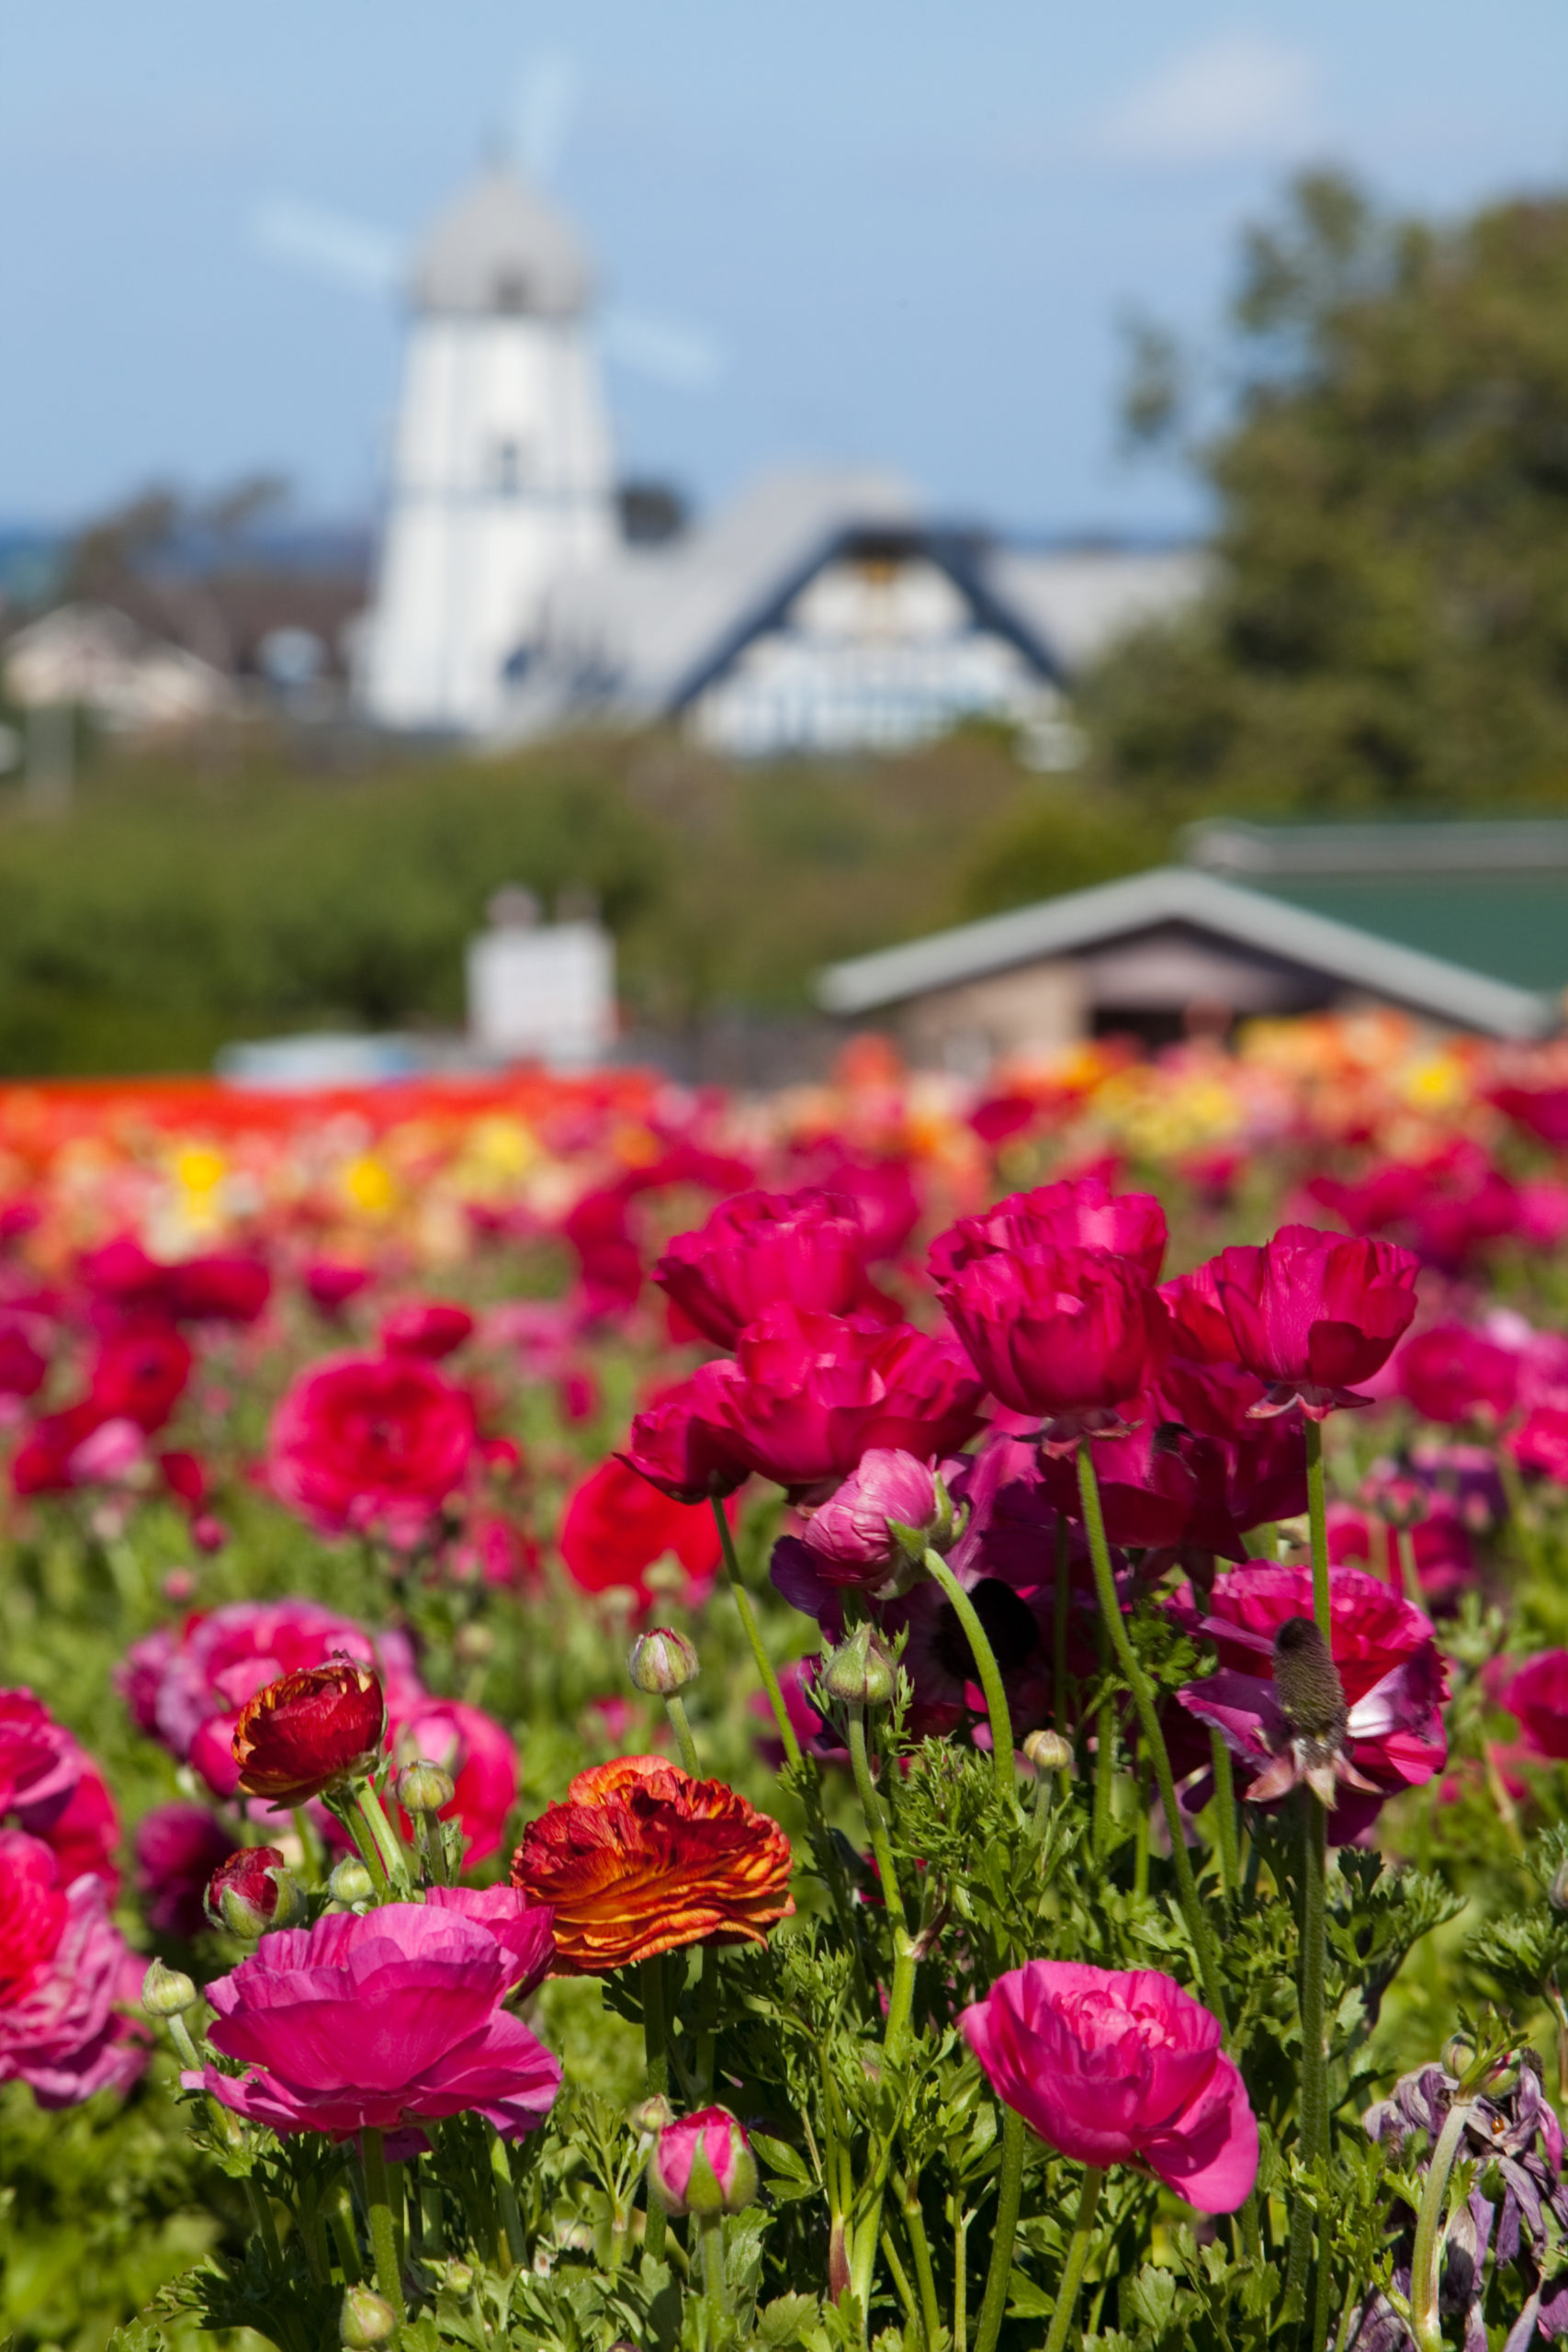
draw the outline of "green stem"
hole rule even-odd
[[[665,1703],[669,1719],[674,1731],[683,1769],[695,1780],[703,1777],[698,1753],[683,1701],[679,1692],[672,1692],[666,1699]]]
[[[1107,1690],[1097,1706],[1095,1721],[1096,1746],[1091,1822],[1091,1843],[1096,1859],[1103,1865],[1110,1849],[1112,1815],[1112,1779],[1115,1747],[1115,1712],[1113,1695]],[[1109,1664],[1107,1630],[1102,1619],[1099,1628],[1098,1640],[1100,1670],[1103,1677]]]
[[[916,1964],[886,1826],[885,1811],[872,1778],[865,1735],[865,1707],[855,1703],[846,1709],[848,1739],[853,1776],[871,1838],[891,1933],[894,1961],[883,2049],[891,2066],[903,2063],[913,2001]],[[875,2184],[870,2213],[855,2234],[852,2260],[852,2287],[858,2300],[863,2322],[868,2317],[876,2253],[880,2240],[884,2189],[880,2180]]]
[[[1104,2174],[1100,2168],[1086,2167],[1079,2205],[1044,2352],[1064,2352],[1091,2244],[1094,2221]]]
[[[1211,1758],[1214,1781],[1214,1804],[1223,1891],[1227,1900],[1235,1896],[1240,1883],[1240,1865],[1233,1767],[1230,1751],[1218,1727],[1210,1726]]]
[[[352,2200],[346,2186],[341,2180],[328,2206],[328,2217],[345,2285],[360,2283],[362,2272],[353,2215]]]
[[[698,2095],[705,2105],[712,2098],[716,2069],[716,2048],[719,1999],[717,1946],[710,1942],[703,1946],[698,2001],[698,2026],[695,2042],[694,2068]]]
[[[1151,1832],[1150,1814],[1152,1767],[1146,1749],[1141,1749],[1138,1759],[1134,1849],[1134,1893],[1139,1899],[1146,1898],[1148,1891]]]
[[[275,2221],[265,2188],[252,2176],[246,2176],[246,2186],[257,2231],[261,2237],[268,2266],[275,2271],[279,2267],[281,2260],[280,2247]]]
[[[1166,1815],[1180,1905],[1193,1945],[1206,2003],[1224,2031],[1229,2031],[1217,1959],[1199,1896],[1183,1834],[1172,1771],[1153,1691],[1136,1658],[1119,1606],[1107,1544],[1098,1483],[1088,1442],[1080,1442],[1077,1454],[1078,1478],[1100,1611],[1123,1677],[1131,1691]]]
[[[802,1760],[800,1747],[783,1697],[776,1673],[766,1652],[752,1600],[741,1578],[731,1530],[721,1501],[715,1497],[712,1507],[720,1539],[726,1571],[740,1619],[773,1713],[789,1769],[798,1769]]]
[[[382,2132],[367,2126],[361,2134],[369,2226],[378,2290],[392,2309],[400,2324],[406,2314],[398,2261]]]
[[[1303,1875],[1300,2000],[1302,2047],[1299,2136],[1302,2161],[1308,2165],[1319,2162],[1326,2150],[1328,2109],[1325,2011],[1326,1812],[1315,1794],[1303,1788],[1298,1802],[1305,1808],[1302,1837]],[[1286,2278],[1287,2308],[1304,2311],[1308,2253],[1313,2233],[1313,2217],[1303,2190],[1292,2213]],[[1325,2265],[1325,2233],[1320,2233],[1319,2262]]]
[[[900,2209],[914,2260],[927,2352],[935,2352],[941,2334],[940,2310],[930,2245],[919,2199],[918,2176],[912,2175],[900,2185]]]
[[[894,2244],[890,2231],[885,2227],[880,2240],[883,2257],[893,2278],[905,2315],[907,2331],[912,2336],[919,2331],[920,2324],[915,2303],[914,2293]]]
[[[1304,1426],[1311,1544],[1314,1621],[1332,1656],[1330,1580],[1327,1550],[1321,1422],[1307,1419]]]
[[[865,1734],[865,1708],[857,1704],[847,1709],[848,1738],[852,1771],[871,1839],[874,1857],[877,1866],[884,1903],[896,1937],[904,1931],[907,1924],[886,1827],[886,1817],[871,1774]]]
[[[701,2261],[705,2294],[717,2314],[728,2315],[729,2304],[722,2241],[722,2217],[716,2213],[702,2216],[699,2224]]]
[[[1459,2098],[1450,2108],[1430,2162],[1417,2215],[1411,2279],[1411,2326],[1419,2352],[1442,2352],[1442,2331],[1439,2303],[1441,2257],[1449,2178],[1472,2108],[1470,2099]]]
[[[486,2124],[490,2145],[491,2166],[500,2214],[509,2253],[513,2265],[521,2267],[526,2263],[528,2252],[526,2240],[506,2148],[493,2124]]]
[[[1024,2119],[1010,2106],[1003,2116],[1001,2155],[992,2249],[985,2292],[975,2339],[974,2352],[994,2352],[1005,2312],[1021,2203],[1026,2143]]]
[[[1070,1593],[1070,1532],[1066,1514],[1058,1514],[1055,1534],[1055,1575],[1053,1596],[1053,1727],[1065,1737],[1066,1734],[1067,1689],[1067,1636]]]
[[[649,2097],[667,2097],[669,2085],[669,2064],[666,2036],[662,1955],[639,1962],[639,1984],[643,2007],[648,2089]],[[652,2195],[648,2196],[644,2244],[646,2251],[657,2260],[664,2257],[668,2217]]]
[[[963,2208],[961,2198],[955,2190],[953,2199],[953,2262],[954,2273],[953,2352],[967,2352],[967,2238],[970,2215]]]
[[[999,1795],[1010,1802],[1015,1797],[1016,1763],[1010,1714],[1000,1672],[985,1630],[969,1597],[939,1554],[929,1548],[924,1555],[924,1566],[953,1608],[966,1637],[986,1700],[993,1747],[993,1769]]]

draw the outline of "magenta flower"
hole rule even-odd
[[[723,1366],[705,1364],[694,1377],[667,1391],[633,1419],[627,1443],[617,1458],[675,1502],[690,1505],[733,1494],[750,1474],[748,1464],[739,1457],[720,1421]]]
[[[1213,2015],[1162,1971],[1110,1971],[1085,1964],[1036,1961],[998,1979],[985,2000],[964,2009],[959,2021],[964,2038],[995,2090],[1040,2136],[1066,2156],[1100,2169],[1122,2163],[1145,2166],[1190,2204],[1211,2214],[1236,2211],[1252,2189],[1258,2160],[1258,2128],[1239,2071],[1221,2049],[1222,2029]]]
[[[1314,1686],[1295,1696],[1289,1667],[1281,1676],[1280,1637],[1313,1620],[1313,1584],[1309,1568],[1256,1561],[1216,1577],[1203,1615],[1190,1596],[1185,1613],[1193,1629],[1216,1645],[1219,1671],[1178,1691],[1180,1705],[1200,1722],[1218,1728],[1228,1746],[1256,1774],[1244,1794],[1252,1802],[1276,1802],[1301,1780],[1310,1780],[1335,1807],[1331,1833],[1336,1843],[1359,1836],[1389,1796],[1428,1781],[1446,1762],[1447,1742],[1441,1709],[1449,1695],[1448,1674],[1429,1619],[1381,1579],[1351,1566],[1331,1567],[1332,1663],[1345,1710],[1339,1721],[1332,1692],[1323,1704]]]
[[[942,1304],[969,1357],[991,1393],[1014,1410],[1043,1418],[1048,1444],[1070,1449],[1080,1436],[1126,1428],[1124,1408],[1157,1381],[1169,1352],[1169,1317],[1158,1294],[1135,1261],[1100,1250],[1041,1244],[1007,1255],[993,1253],[959,1265],[942,1286]]]
[[[176,1800],[152,1808],[137,1826],[134,1841],[136,1886],[148,1924],[158,1934],[189,1939],[201,1932],[207,1924],[204,1902],[209,1879],[233,1852],[233,1838],[206,1807]]]
[[[300,1374],[277,1406],[269,1430],[267,1476],[274,1494],[321,1534],[379,1532],[393,1544],[409,1548],[425,1537],[444,1503],[467,1480],[477,1447],[473,1398],[420,1354],[366,1357],[345,1354],[322,1361]]]
[[[1517,1719],[1525,1746],[1533,1756],[1556,1762],[1568,1758],[1568,1650],[1558,1648],[1539,1654],[1522,1666],[1498,1692],[1500,1703]]]
[[[699,1376],[702,1416],[745,1464],[798,1496],[843,1478],[873,1447],[900,1450],[926,1458],[956,1451],[979,1426],[982,1391],[964,1355],[951,1340],[860,1314],[837,1317],[781,1306],[771,1308],[739,1336],[735,1361],[710,1363]]]
[[[125,2090],[146,2064],[145,2036],[116,2006],[136,2001],[141,1972],[107,1915],[107,1891],[100,1879],[86,1874],[63,1883],[54,1853],[39,1840],[18,1831],[0,1831],[0,2083],[17,2079],[29,2085],[39,2105],[51,2109],[75,2104],[106,2088]]]
[[[182,2079],[282,2134],[315,2130],[341,2140],[365,2129],[396,2130],[463,2112],[478,2112],[511,2139],[536,2128],[549,2109],[561,2076],[558,2063],[502,2003],[549,1962],[548,1911],[524,1905],[514,1890],[435,1890],[426,1904],[392,1904],[364,1915],[327,1915],[307,1930],[276,1930],[230,1974],[207,1987],[217,2016],[209,2032],[215,2049],[247,2066],[239,2077],[209,2066]]]
[[[1320,1420],[1331,1410],[1371,1401],[1355,1390],[1382,1368],[1416,1313],[1415,1284],[1420,1263],[1414,1254],[1391,1243],[1350,1238],[1302,1226],[1287,1226],[1261,1248],[1227,1248],[1215,1261],[1215,1286],[1242,1364],[1266,1384],[1268,1395],[1253,1411],[1259,1416],[1282,1411],[1298,1402],[1310,1418]]]
[[[1429,1421],[1455,1425],[1477,1419],[1495,1427],[1512,1411],[1519,1393],[1520,1353],[1456,1323],[1435,1326],[1404,1343],[1393,1362],[1399,1385],[1417,1413]]]
[[[1156,1281],[1168,1238],[1165,1213],[1156,1197],[1139,1193],[1114,1195],[1103,1175],[1091,1175],[1039,1187],[1007,1198],[979,1216],[963,1218],[934,1239],[928,1255],[933,1281],[942,1285],[963,1266],[988,1254],[1013,1255],[1037,1246],[1102,1250],[1131,1260],[1149,1281]]]
[[[809,1189],[790,1193],[744,1193],[722,1202],[701,1229],[677,1237],[655,1267],[654,1279],[702,1335],[719,1348],[732,1348],[742,1330],[773,1305],[787,1303],[804,1310],[840,1314],[852,1310],[864,1291],[865,1235],[852,1203],[830,1193]]]

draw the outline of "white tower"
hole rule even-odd
[[[547,594],[562,577],[602,560],[615,544],[610,442],[599,373],[584,324],[593,290],[588,261],[571,231],[508,169],[489,171],[436,224],[414,263],[412,325],[376,598],[367,629],[361,677],[369,715],[387,727],[483,733],[498,726],[524,682]]]

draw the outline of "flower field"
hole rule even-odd
[[[1436,1045],[1390,1016],[1287,1023],[1145,1059],[1115,1040],[972,1086],[906,1071],[877,1040],[850,1045],[830,1083],[741,1102],[630,1071],[276,1098],[184,1082],[0,1089],[0,2321],[18,2346],[360,2346],[934,2352],[1528,2346],[1568,2332],[1568,1051]]]

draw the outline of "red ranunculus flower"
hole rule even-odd
[[[835,1317],[773,1306],[739,1336],[735,1363],[719,1362],[704,1368],[700,1409],[739,1459],[796,1495],[842,1479],[874,1446],[904,1451],[927,1458],[954,1453],[979,1427],[982,1390],[961,1350],[945,1335],[934,1337],[864,1315]]]
[[[961,1264],[942,1286],[942,1303],[971,1360],[992,1393],[1013,1410],[1042,1417],[1048,1428],[1047,1443],[1071,1447],[1079,1436],[1127,1426],[1123,1407],[1156,1382],[1169,1353],[1168,1316],[1158,1294],[1134,1261],[1096,1249],[1032,1245],[1013,1254],[987,1254]]]
[[[1504,1441],[1506,1448],[1522,1468],[1539,1473],[1559,1485],[1568,1486],[1568,1403],[1541,1402],[1533,1406]]]
[[[561,1555],[573,1579],[583,1590],[631,1589],[644,1607],[649,1599],[645,1574],[661,1557],[671,1553],[691,1578],[703,1582],[717,1571],[722,1545],[709,1504],[686,1504],[671,1499],[618,1456],[613,1456],[588,1474],[568,1499],[559,1534]]]
[[[178,1320],[251,1324],[259,1318],[271,1294],[271,1274],[262,1259],[238,1250],[208,1252],[171,1263],[164,1271],[163,1294],[169,1312]]]
[[[17,1827],[49,1847],[63,1886],[85,1873],[98,1879],[112,1900],[119,1882],[114,1858],[120,1836],[115,1803],[96,1764],[28,1689],[0,1690],[0,1826]]]
[[[509,1994],[542,1975],[550,1951],[548,1912],[525,1907],[507,1890],[437,1889],[422,1904],[391,1904],[364,1914],[328,1914],[306,1930],[275,1930],[230,1975],[212,1980],[206,1991],[217,2015],[208,2035],[215,2049],[246,2066],[238,2077],[210,2066],[182,2077],[236,2111],[284,2135],[311,2130],[342,2140],[367,2128],[394,2131],[467,2111],[480,2114],[504,2137],[516,2139],[543,2121],[559,2084],[559,2064],[502,2004]]]
[[[419,1542],[442,1505],[468,1476],[476,1443],[474,1406],[467,1390],[451,1383],[434,1365],[417,1358],[347,1356],[327,1360],[298,1378],[278,1407],[270,1431],[268,1474],[273,1491],[321,1533],[378,1530],[396,1544]]]
[[[1331,1817],[1331,1838],[1345,1843],[1359,1835],[1387,1799],[1407,1787],[1422,1785],[1442,1768],[1448,1752],[1442,1708],[1450,1693],[1447,1670],[1427,1616],[1379,1578],[1350,1566],[1333,1566],[1331,1576],[1332,1657],[1348,1714],[1321,1764],[1332,1773],[1340,1760],[1348,1770]],[[1287,1792],[1304,1770],[1300,1724],[1292,1722],[1275,1687],[1275,1637],[1288,1622],[1313,1619],[1313,1581],[1309,1568],[1255,1561],[1216,1578],[1205,1605],[1190,1595],[1183,1611],[1190,1626],[1217,1647],[1220,1670],[1178,1692],[1181,1706],[1201,1722],[1217,1727],[1230,1747],[1258,1776],[1246,1793],[1270,1803]]]
[[[1268,1396],[1253,1411],[1258,1414],[1281,1411],[1299,1402],[1311,1419],[1321,1419],[1333,1408],[1367,1402],[1355,1386],[1379,1372],[1415,1314],[1417,1258],[1393,1244],[1291,1226],[1280,1228],[1262,1248],[1227,1248],[1215,1261],[1217,1291],[1242,1364],[1268,1385]]]
[[[280,1875],[286,1867],[282,1850],[263,1845],[232,1850],[221,1857],[201,1890],[201,1913],[205,1921],[255,1939],[265,1932],[276,1914],[280,1897]]]
[[[1405,1342],[1393,1362],[1402,1391],[1424,1419],[1453,1425],[1479,1419],[1494,1426],[1511,1412],[1517,1398],[1520,1378],[1520,1354],[1458,1324],[1437,1325]]]
[[[721,1781],[694,1780],[682,1770],[653,1757],[624,1757],[575,1776],[564,1804],[552,1805],[528,1826],[512,1864],[512,1883],[553,1908],[558,1974],[595,1974],[697,1942],[764,1942],[767,1929],[792,1911],[790,1844],[781,1827]]]
[[[799,1309],[840,1314],[851,1311],[864,1286],[865,1236],[852,1202],[830,1193],[809,1189],[791,1193],[746,1193],[722,1202],[701,1229],[678,1237],[655,1267],[654,1277],[701,1335],[721,1348],[732,1348],[742,1329],[775,1303],[790,1303]]]
[[[986,1998],[961,2012],[960,2030],[995,2091],[1061,2154],[1099,2169],[1127,2163],[1145,2167],[1189,2204],[1212,2214],[1236,2211],[1252,2189],[1258,2162],[1258,2131],[1239,2071],[1223,2050],[1218,2018],[1163,1972],[1106,1970],[1086,1964],[1037,1960],[999,1978]]]
[[[380,1681],[371,1668],[343,1659],[285,1676],[258,1691],[243,1707],[232,1736],[232,1751],[243,1793],[271,1800],[274,1810],[292,1807],[367,1772],[380,1754],[386,1729],[386,1703]]]
[[[116,2007],[135,1998],[140,1972],[107,1914],[108,1894],[101,1880],[87,1874],[65,1882],[49,1846],[19,1830],[0,1830],[0,2084],[16,2079],[29,2085],[39,2105],[51,2109],[78,2103],[104,2088],[126,2089],[146,2064],[145,2036]]]
[[[188,1381],[192,1362],[191,1348],[177,1333],[164,1326],[153,1324],[143,1328],[125,1327],[111,1333],[102,1341],[89,1375],[90,1401],[101,1419],[126,1419],[150,1433],[166,1423]]]
[[[468,1309],[454,1302],[415,1299],[391,1308],[382,1319],[379,1335],[381,1346],[388,1355],[419,1357],[436,1363],[453,1352],[473,1335],[477,1320]]]
[[[1012,1255],[1037,1246],[1090,1249],[1129,1258],[1151,1282],[1157,1280],[1168,1237],[1162,1204],[1151,1194],[1114,1194],[1102,1174],[1043,1185],[1005,1199],[981,1216],[963,1218],[933,1241],[928,1257],[933,1279],[940,1286],[974,1259],[993,1254]]]

